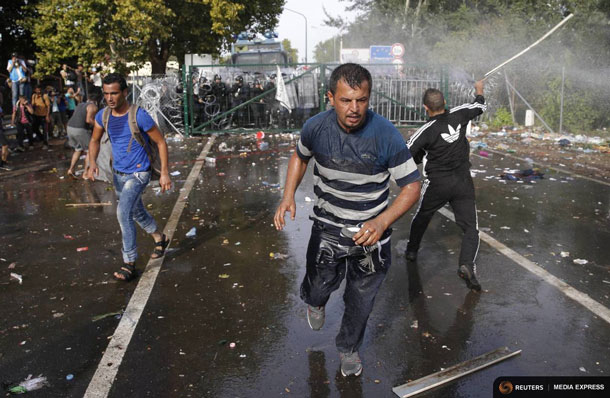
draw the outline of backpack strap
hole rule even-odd
[[[110,140],[110,135],[107,130],[108,130],[108,124],[110,116],[111,110],[109,107],[105,107],[103,111],[102,118],[102,126],[104,129],[104,134],[106,135],[108,140]]]
[[[128,114],[128,122],[132,137],[129,143],[127,151],[129,152],[131,147],[132,141],[135,139],[145,150],[150,161],[152,167],[153,157],[152,151],[149,145],[144,138],[140,129],[137,123],[137,113],[140,107],[136,104],[131,104]]]

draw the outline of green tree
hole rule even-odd
[[[327,63],[334,62],[339,59],[339,47],[338,40],[333,41],[333,38],[321,41],[322,42],[317,43],[314,49],[314,58],[316,62],[321,63]]]
[[[153,73],[164,73],[166,63],[170,55],[174,55],[181,61],[186,53],[207,53],[218,55],[232,40],[233,35],[245,30],[260,32],[273,28],[285,0],[187,0],[42,0],[34,7],[39,16],[24,21],[32,31],[36,44],[41,50],[37,53],[40,62],[39,71],[43,73],[52,73],[62,61],[76,55],[79,61],[86,65],[103,61],[123,70],[127,62],[135,62],[137,67],[145,61],[151,61]]]
[[[298,49],[292,47],[291,43],[289,39],[285,39],[283,40],[282,41],[282,45],[284,49],[288,55],[291,60],[292,63],[297,63],[298,61]]]
[[[0,59],[6,66],[6,62],[10,57],[11,53],[16,52],[28,58],[34,58],[36,49],[29,30],[25,27],[21,21],[35,16],[32,9],[27,7],[28,4],[36,3],[38,1],[18,0],[5,1],[0,8]],[[5,68],[2,73],[7,73]]]

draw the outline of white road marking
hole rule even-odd
[[[84,395],[87,398],[103,398],[107,397],[122,361],[125,353],[149,298],[165,257],[158,259],[150,259],[144,272],[139,279],[138,284],[113,335],[93,377]],[[211,136],[196,161],[181,191],[166,225],[163,231],[167,237],[171,241],[179,219],[187,202],[190,193],[202,168],[206,156],[215,140],[215,136]]]
[[[557,288],[568,297],[582,305],[608,323],[610,323],[610,309],[609,309],[586,294],[572,287],[568,284],[508,247],[493,238],[485,232],[480,231],[479,234],[482,240],[519,265],[544,280],[544,281]],[[453,212],[445,208],[441,208],[439,212],[450,220],[455,221]]]

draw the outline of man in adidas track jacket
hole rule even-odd
[[[458,265],[458,275],[465,281],[468,288],[479,291],[481,287],[477,279],[475,261],[479,246],[478,223],[476,209],[474,187],[470,172],[469,154],[470,150],[466,134],[470,130],[471,120],[481,114],[486,108],[483,95],[483,81],[477,81],[475,85],[475,99],[473,103],[464,104],[449,110],[445,109],[446,103],[442,92],[436,89],[427,89],[424,95],[424,106],[429,116],[429,121],[410,137],[407,144],[416,163],[423,163],[423,173],[426,178],[422,186],[419,207],[412,221],[406,255],[408,261],[415,261],[423,235],[434,213],[448,202],[455,213],[455,221],[464,233]]]

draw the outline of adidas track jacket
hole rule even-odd
[[[423,173],[427,178],[449,174],[458,171],[470,169],[469,155],[470,149],[466,135],[470,128],[470,121],[487,109],[482,95],[477,95],[474,102],[458,106],[433,117],[410,137],[407,144],[414,160],[418,164],[423,162]]]

